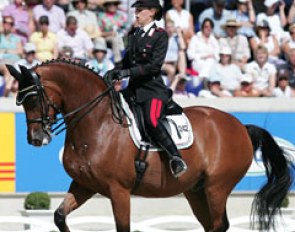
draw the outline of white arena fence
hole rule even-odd
[[[186,232],[202,232],[204,231],[201,226],[193,216],[186,216],[172,215],[168,216],[158,217],[138,222],[132,222],[131,225],[132,231],[141,232],[169,232],[173,231]],[[53,223],[35,218],[32,218],[20,216],[0,216],[0,232],[57,232],[57,229]],[[116,232],[113,217],[91,216],[82,216],[78,217],[68,218],[67,222],[72,232]],[[242,216],[244,217],[235,218],[230,220],[231,228],[230,226],[229,232],[259,232],[255,229],[251,230],[249,227],[249,216]],[[295,219],[290,216],[283,216],[283,218],[277,216],[281,218],[277,222],[277,231],[282,232],[295,232]],[[11,230],[12,224],[15,228],[16,225],[25,228],[29,229]],[[2,229],[7,226],[7,230]]]

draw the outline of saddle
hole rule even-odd
[[[193,140],[193,136],[191,127],[190,123],[188,119],[183,112],[183,110],[171,97],[167,105],[165,113],[166,117],[162,121],[164,125],[171,136],[178,149],[183,149],[188,147],[192,144]],[[136,146],[144,151],[148,145],[149,149],[150,150],[156,151],[163,150],[159,147],[158,147],[149,134],[145,126],[143,113],[141,107],[137,104],[132,96],[128,95],[128,92],[123,92],[123,96],[121,100],[124,110],[127,114],[129,119],[131,119],[129,130],[132,138]]]
[[[134,191],[139,185],[143,177],[148,164],[146,161],[146,158],[149,151],[160,151],[162,150],[152,139],[147,130],[145,126],[143,113],[141,108],[135,101],[133,96],[129,95],[129,92],[123,90],[120,95],[121,104],[129,122],[129,131],[132,139],[134,143],[139,150],[135,160],[136,178],[134,186],[132,191]],[[192,145],[193,141],[193,135],[191,125],[188,119],[184,113],[182,108],[178,104],[172,100],[172,90],[171,92],[170,99],[166,109],[166,118],[162,121],[167,130],[170,134],[174,142],[178,149],[182,149],[187,148]]]

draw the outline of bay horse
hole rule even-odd
[[[269,230],[275,226],[274,217],[279,211],[281,202],[287,194],[292,183],[291,170],[288,159],[269,133],[264,129],[251,125],[244,125],[232,115],[210,107],[193,107],[183,108],[191,123],[194,136],[193,144],[188,148],[180,151],[189,168],[184,175],[177,179],[173,177],[170,171],[167,156],[162,152],[149,152],[146,159],[149,165],[139,186],[133,190],[136,178],[136,172],[134,162],[138,149],[134,144],[124,123],[120,118],[115,102],[113,87],[106,84],[104,80],[89,68],[79,64],[63,60],[52,60],[30,69],[20,66],[20,72],[10,65],[6,65],[12,75],[19,83],[19,89],[17,97],[17,104],[22,105],[26,114],[28,143],[34,146],[41,146],[49,143],[56,124],[61,118],[65,122],[61,124],[66,130],[63,159],[64,168],[72,179],[68,192],[60,205],[54,214],[54,222],[61,232],[70,232],[65,219],[68,214],[79,207],[94,195],[98,193],[110,199],[117,231],[122,232],[130,232],[130,198],[132,194],[145,197],[152,197],[163,198],[183,193],[189,203],[194,214],[201,224],[206,232],[220,232],[227,231],[229,227],[229,222],[226,211],[227,198],[235,186],[247,172],[254,156],[254,152],[257,148],[261,149],[263,162],[266,169],[267,182],[256,195],[252,208],[260,230]],[[57,117],[58,113],[62,113],[62,118]]]

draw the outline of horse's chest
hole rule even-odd
[[[91,177],[92,176],[91,165],[91,160],[88,159],[88,147],[89,146],[85,145],[76,146],[72,144],[68,146],[67,145],[64,152],[63,161],[64,167],[67,172],[73,179],[77,181],[83,179],[87,179]]]

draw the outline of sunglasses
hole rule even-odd
[[[3,21],[4,24],[8,24],[12,26],[14,25],[14,22],[10,21]]]
[[[278,80],[280,81],[284,80],[288,80],[288,78],[286,77],[279,77]]]
[[[248,82],[244,81],[240,83],[242,84],[240,85],[245,86],[249,86],[251,84]]]
[[[290,32],[291,35],[295,34],[295,32]]]

